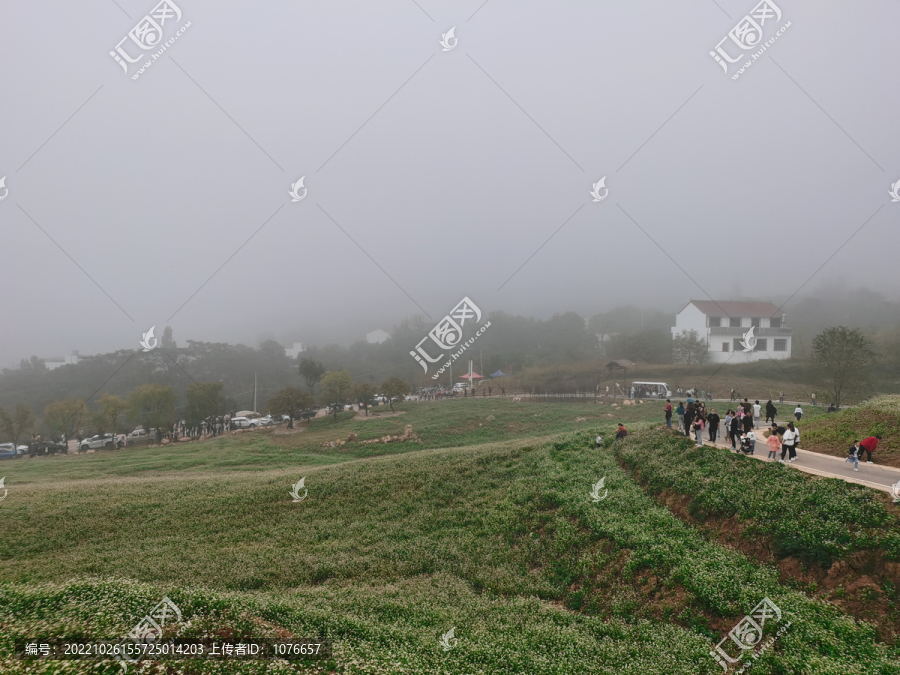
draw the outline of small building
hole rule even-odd
[[[293,347],[285,349],[285,353],[288,358],[292,359],[296,359],[298,355],[306,350],[304,343],[300,342],[294,342]]]
[[[693,329],[707,343],[710,361],[715,363],[750,361],[765,359],[790,359],[792,350],[792,330],[786,326],[786,315],[779,312],[779,308],[770,302],[691,300],[676,316],[675,326],[671,329],[673,337]],[[752,326],[756,343],[751,351],[745,351],[745,338]]]
[[[381,329],[377,329],[373,331],[366,334],[366,341],[370,344],[378,344],[382,343],[387,340],[390,336],[387,332]]]
[[[53,370],[64,365],[73,364],[77,364],[79,361],[79,353],[76,349],[70,356],[58,357],[50,357],[42,359],[45,365],[48,370]]]

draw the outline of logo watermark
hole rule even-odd
[[[732,77],[734,81],[761,56],[784,32],[792,24],[788,20],[770,39],[763,41],[766,22],[777,23],[782,19],[782,10],[771,0],[762,0],[716,45],[715,50],[708,52],[722,68],[726,75],[729,73],[729,64],[736,64],[744,58],[747,50],[759,49],[751,54],[752,58],[743,64]],[[733,57],[723,48],[723,44],[730,39],[732,48],[735,44],[741,53]]]
[[[147,50],[159,49],[150,55],[151,59],[140,66],[131,79],[135,80],[160,57],[191,24],[190,20],[181,26],[170,39],[163,41],[166,22],[176,23],[181,20],[182,12],[178,6],[171,0],[162,0],[130,30],[126,36],[109,53],[122,68],[127,76],[129,72],[129,64],[139,63],[144,57]],[[140,53],[133,58],[123,46],[129,39],[127,43],[132,50],[135,45]]]
[[[142,334],[142,339],[139,344],[143,347],[143,352],[148,352],[155,348],[158,344],[158,340],[154,336],[155,325],[147,332]]]
[[[175,624],[182,621],[181,611],[167,595],[146,615],[141,619],[119,644],[123,649],[117,659],[124,673],[127,672],[127,663],[137,663],[143,657],[143,649],[128,650],[128,644],[137,645],[156,642],[162,634],[162,628],[174,617]]]
[[[465,297],[425,336],[410,353],[423,368],[428,373],[428,363],[438,363],[445,355],[445,351],[433,358],[421,345],[430,338],[441,350],[451,350],[459,345],[463,336],[463,329],[467,319],[475,319],[469,325],[474,325],[481,321],[482,311],[467,297]],[[488,320],[464,343],[458,351],[451,353],[449,358],[431,378],[436,379],[469,347],[476,341],[491,324]]]
[[[6,188],[5,184],[6,176],[0,178],[0,189],[2,189],[2,195],[0,195],[0,202],[7,197],[9,192],[8,188]],[[897,183],[900,185],[900,182]]]
[[[592,190],[590,193],[593,198],[593,202],[599,202],[603,200],[608,196],[609,190],[605,186],[606,175],[596,183],[592,185]],[[602,195],[599,193],[600,189],[604,189],[604,193]]]
[[[292,198],[291,202],[297,202],[305,198],[307,194],[307,190],[304,186],[303,182],[306,176],[302,176],[297,182],[292,184],[289,194]],[[299,195],[299,189],[303,187],[303,193]]]
[[[305,499],[308,494],[308,489],[305,489],[305,477],[302,477],[296,484],[292,485],[292,490],[290,493],[293,498],[293,503],[301,502]],[[301,489],[304,490],[304,494],[300,497],[299,493]]]
[[[739,343],[742,345],[744,354],[751,352],[757,347],[758,340],[754,333],[754,326],[751,326],[747,332],[743,334],[743,340]]]
[[[892,184],[889,194],[892,198],[892,202],[900,202],[900,179],[896,183]],[[3,185],[2,180],[0,180],[0,188]]]
[[[456,47],[458,43],[458,38],[455,37],[455,25],[447,33],[443,34],[441,39],[439,42],[443,47],[442,51],[445,52],[449,51]]]
[[[8,491],[4,486],[5,477],[1,477],[3,478],[0,478],[0,489],[3,489],[3,495],[4,496],[0,497],[0,501],[1,501],[7,497]]]
[[[439,643],[444,652],[451,650],[458,644],[458,640],[455,636],[455,626],[446,633],[441,636]]]
[[[900,481],[899,481],[891,486],[891,494],[893,498],[893,504],[900,504]],[[2,479],[0,479],[0,487],[2,487]]]
[[[601,497],[599,493],[601,489],[604,489],[605,481],[605,476],[592,486],[593,488],[590,494],[594,503],[601,501],[607,497],[608,493],[608,489],[605,489]]]
[[[737,663],[743,660],[744,664],[740,670],[735,671],[735,675],[748,671],[760,657],[791,625],[790,621],[779,627],[778,631],[764,642],[762,640],[765,626],[767,621],[773,624],[781,622],[782,618],[781,610],[766,596],[762,601],[755,606],[749,615],[745,616],[716,646],[710,654],[726,672]],[[739,650],[733,658],[723,647],[723,644],[730,639],[729,647],[737,646]]]

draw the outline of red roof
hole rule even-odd
[[[779,308],[770,302],[742,301],[729,301],[693,300],[687,304],[692,304],[706,315],[737,317],[769,317],[779,313]]]

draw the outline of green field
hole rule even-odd
[[[716,540],[705,528],[666,505],[634,466],[683,466],[691,445],[661,430],[658,403],[611,410],[608,405],[519,403],[487,399],[404,404],[402,416],[371,420],[319,420],[294,436],[257,431],[201,443],[5,462],[7,496],[0,511],[0,673],[115,673],[116,663],[87,661],[22,661],[13,657],[12,641],[45,637],[112,639],[121,637],[165,594],[180,607],[184,620],[173,627],[179,637],[314,637],[333,641],[333,659],[304,665],[262,660],[225,664],[196,661],[146,662],[128,671],[163,673],[574,673],[697,674],[723,672],[708,653],[764,596],[776,603],[790,627],[752,666],[752,673],[900,674],[900,654],[885,627],[864,620],[764,561]],[[709,448],[712,465],[663,480],[689,492],[694,484],[714,485],[733,464],[747,492],[766,490],[773,502],[771,532],[788,538],[790,512],[777,505],[812,490],[822,481]],[[846,534],[850,554],[875,549],[888,563],[896,559],[892,506],[875,501],[883,511],[857,526],[819,526],[823,536]],[[871,490],[828,489],[827,511],[847,522]],[[609,433],[622,420],[633,431],[626,443],[593,447],[598,427]],[[794,555],[824,551],[840,562],[842,552],[796,535]],[[419,441],[365,445],[359,441],[402,432],[410,423]],[[293,504],[290,486],[305,475],[309,496]],[[438,640],[453,627],[459,643],[445,652]],[[604,477],[607,497],[594,502],[588,493]],[[359,438],[335,449],[321,446],[352,433]],[[715,512],[712,488],[703,500],[703,514]]]

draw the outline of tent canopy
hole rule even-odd
[[[491,377],[501,377],[507,375],[500,370],[499,370],[490,376]]]
[[[475,379],[481,379],[484,377],[483,376],[476,373],[472,373],[472,378]],[[467,374],[462,376],[460,379],[464,379],[467,380],[469,379],[469,375]]]

